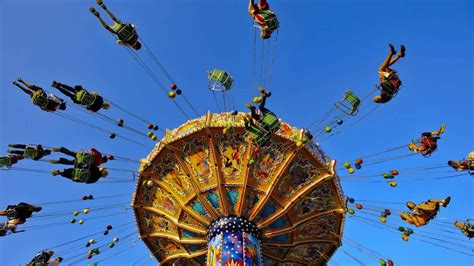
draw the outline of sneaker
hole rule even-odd
[[[406,47],[403,45],[401,45],[400,55],[401,57],[405,57],[405,55]]]
[[[392,54],[396,54],[397,51],[395,49],[393,45],[394,44],[389,44],[390,49],[390,53]]]
[[[89,9],[91,13],[93,13],[95,16],[100,17],[100,14],[94,9],[96,8],[90,7]]]
[[[443,202],[442,206],[445,207],[447,207],[450,202],[451,198],[449,195]]]
[[[61,173],[60,170],[53,170],[52,173],[53,176],[61,175],[59,174]]]

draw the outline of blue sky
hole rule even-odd
[[[471,0],[395,1],[292,1],[274,0],[269,3],[278,15],[281,23],[271,85],[272,96],[267,105],[284,120],[299,127],[306,126],[328,111],[348,87],[360,95],[366,95],[378,81],[377,69],[388,52],[388,43],[407,45],[407,56],[395,65],[405,85],[398,96],[356,125],[331,138],[321,141],[321,145],[330,157],[342,161],[402,145],[419,136],[421,132],[438,128],[441,123],[446,123],[447,129],[439,144],[439,150],[429,159],[418,156],[363,168],[363,174],[443,163],[451,159],[460,159],[473,149],[473,4]],[[137,159],[146,156],[149,149],[117,139],[111,141],[104,133],[79,125],[55,115],[43,112],[31,104],[27,95],[10,84],[17,76],[48,89],[53,80],[73,85],[80,84],[89,89],[98,91],[112,101],[166,128],[174,128],[186,120],[128,54],[120,48],[87,9],[96,1],[20,0],[1,0],[0,5],[0,49],[1,53],[0,80],[0,146],[5,154],[8,143],[42,143],[47,146],[65,146],[75,150],[95,147],[104,152]],[[207,89],[207,69],[216,67],[228,70],[235,79],[234,95],[239,110],[245,110],[244,104],[252,98],[253,31],[251,20],[247,13],[247,1],[180,1],[116,1],[105,2],[120,19],[137,24],[139,33],[172,75],[201,114],[208,110],[217,111],[212,96]],[[132,197],[134,183],[82,185],[43,173],[1,171],[0,176],[0,207],[23,201],[37,203],[79,198],[84,194],[124,196],[95,202],[48,206],[47,212],[123,203],[124,209]],[[345,193],[356,198],[378,201],[404,202],[409,200],[419,202],[431,197],[440,198],[452,195],[452,204],[438,216],[465,219],[473,217],[472,178],[464,176],[452,179],[400,183],[396,189],[382,183],[342,182]],[[348,218],[343,235],[401,264],[420,265],[465,265],[474,263],[470,257],[414,240],[403,242],[399,236]],[[15,265],[26,262],[38,250],[102,230],[107,224],[120,225],[132,221],[133,217],[130,211],[114,218],[33,231],[0,239],[0,265]],[[130,264],[147,254],[146,248],[140,242],[135,249],[106,261],[109,265]],[[375,264],[374,260],[344,243],[343,249],[369,264]],[[54,168],[43,162],[23,161],[19,167],[49,170]],[[112,126],[70,108],[70,114],[80,116],[103,127],[115,130]],[[107,114],[124,119],[136,128],[143,125],[112,108]],[[332,259],[340,265],[354,264],[353,260],[339,251]],[[136,169],[136,164],[112,162],[109,167]],[[152,145],[150,141],[125,131],[125,135]],[[119,213],[123,209],[91,214],[95,216]],[[59,221],[46,220],[30,220],[32,225]],[[128,178],[128,172],[114,172],[113,176]],[[391,217],[393,223],[403,224],[397,217]],[[423,229],[435,232],[435,228],[429,225]],[[433,177],[422,173],[419,178]],[[58,219],[67,222],[70,216]]]

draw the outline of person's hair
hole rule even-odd
[[[433,136],[432,135],[432,133],[430,132],[424,132],[423,131],[422,136],[429,137]]]

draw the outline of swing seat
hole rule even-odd
[[[252,137],[254,145],[258,147],[263,146],[280,128],[280,124],[278,119],[276,115],[272,112],[268,112],[263,114],[258,122],[263,126],[250,125],[247,130],[248,134]]]
[[[357,114],[358,112],[358,108],[361,102],[361,100],[351,91],[346,91],[342,100],[341,100],[335,104],[335,107],[339,109],[348,115],[352,115],[353,116]]]
[[[274,133],[279,130],[279,121],[275,114],[272,113],[272,112],[269,112],[262,114],[261,120],[260,122],[268,127],[272,133]]]
[[[270,10],[261,10],[259,14],[262,18],[263,20],[263,24],[257,23],[258,26],[261,30],[274,31],[279,28],[279,22],[274,12]]]
[[[71,179],[76,182],[84,183],[88,183],[86,182],[89,181],[90,177],[90,170],[88,169],[78,169],[76,168],[73,173],[73,175]]]
[[[32,98],[32,100],[33,104],[39,106],[41,109],[46,110],[47,110],[47,106],[49,105],[50,101],[50,100],[44,92],[34,92]]]
[[[124,42],[128,44],[134,44],[138,39],[138,35],[136,34],[136,30],[133,28],[131,24],[122,25],[119,29],[115,30],[119,39]]]
[[[250,127],[246,128],[247,132],[253,141],[251,141],[257,145],[255,146],[261,146],[258,144],[264,143],[266,135],[264,130],[263,130],[259,127],[254,125],[250,125],[248,126]]]
[[[392,97],[396,96],[398,93],[402,83],[398,76],[394,73],[393,73],[389,75],[385,81],[380,83],[378,87],[381,91],[387,93]]]
[[[93,157],[90,153],[85,152],[81,152],[77,154],[75,162],[75,167],[89,169],[91,166],[94,158]]]
[[[227,91],[231,89],[233,85],[233,79],[228,72],[221,70],[217,69],[213,69],[213,70],[208,72],[209,85],[208,83],[208,85],[210,90],[215,91],[220,91],[222,92]]]
[[[89,106],[93,105],[96,100],[97,96],[96,94],[92,93],[85,92],[79,96],[77,100],[81,103],[81,105]]]
[[[24,150],[23,156],[24,158],[28,158],[32,159],[37,157],[38,155],[38,149],[32,146],[27,146]]]

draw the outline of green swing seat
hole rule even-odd
[[[226,91],[230,90],[233,84],[233,79],[228,72],[221,70],[217,69],[213,69],[213,70],[208,72],[209,85],[209,89],[213,91]]]
[[[268,112],[261,115],[259,122],[263,125],[261,126],[254,125],[250,125],[247,129],[247,133],[253,138],[253,143],[257,146],[263,146],[271,137],[274,134],[280,129],[280,124],[278,119],[276,115],[272,112]],[[268,133],[265,129],[265,127],[269,129]]]
[[[341,100],[335,104],[336,107],[348,115],[356,115],[358,111],[358,108],[361,102],[361,100],[351,91],[346,91],[342,100]],[[347,105],[345,104],[349,104],[349,106]]]
[[[81,103],[81,105],[88,106],[89,106],[93,105],[96,100],[97,97],[96,96],[94,93],[90,93],[85,90],[82,90],[78,92],[76,96],[77,101]]]
[[[86,152],[80,152],[76,154],[75,166],[80,168],[89,169],[92,164],[93,160],[93,156],[90,153]]]
[[[259,14],[263,18],[265,26],[259,25],[259,27],[263,30],[273,31],[279,28],[279,22],[274,12],[270,10],[261,10]]]

